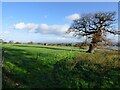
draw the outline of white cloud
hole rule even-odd
[[[25,29],[25,25],[22,21],[21,23],[15,24],[13,25],[15,29]]]
[[[22,30],[25,29],[30,29],[28,30],[36,29],[38,26],[38,24],[36,24],[30,23],[26,24],[23,22],[21,22],[13,25],[14,29]]]
[[[70,15],[65,17],[66,19],[72,21],[80,18],[80,14],[75,13],[75,14]]]
[[[27,31],[32,32],[44,34],[51,34],[60,35],[64,33],[68,30],[69,26],[69,25],[64,24],[66,25],[54,25],[40,24],[29,23],[25,24],[24,22],[19,22],[21,23],[14,24],[13,27],[14,29],[21,30],[29,30]]]

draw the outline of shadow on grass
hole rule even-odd
[[[92,88],[96,89],[101,88],[120,88],[120,72],[119,61],[115,62],[113,62],[115,58],[118,60],[119,60],[119,57],[116,56],[116,53],[109,52],[104,56],[105,53],[96,52],[98,53],[93,55],[88,55],[86,54],[79,56],[74,59],[70,61],[66,60],[62,61],[58,61],[55,65],[54,63],[53,75],[55,83],[55,86],[58,88],[75,88],[79,89],[90,88],[88,89]],[[110,55],[113,54],[113,56]],[[110,58],[108,57],[111,56]],[[101,60],[104,59],[103,61]],[[111,62],[112,60],[112,64]]]
[[[8,83],[9,85],[6,85],[9,87],[4,86],[3,87],[4,88],[8,88],[10,87],[9,86],[13,84],[18,83],[21,88],[23,84],[24,85],[28,87],[29,88],[40,88],[53,87],[53,83],[52,83],[53,81],[51,76],[51,72],[52,68],[48,65],[43,63],[45,62],[39,59],[39,61],[36,57],[32,56],[32,54],[24,50],[20,49],[9,48],[5,48],[5,55],[4,53],[5,58],[3,68],[3,82],[5,86],[5,83]],[[44,57],[48,56],[48,54],[42,53],[38,53]],[[19,70],[23,70],[27,72],[23,73],[21,73],[23,72]],[[8,79],[6,80],[4,77],[5,75]],[[16,87],[13,85],[13,89],[14,88]],[[19,68],[17,69],[14,68]],[[6,63],[7,61],[7,65]],[[14,82],[16,83],[13,83]]]

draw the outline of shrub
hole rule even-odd
[[[118,54],[113,52],[105,52],[107,53],[102,52],[98,52],[95,54],[83,54],[77,57],[73,60],[64,60],[57,62],[54,66],[53,72],[53,76],[55,83],[56,87],[65,88],[119,88],[120,86],[120,73],[119,68],[120,70],[120,64]],[[110,59],[109,56],[109,55],[112,55]]]

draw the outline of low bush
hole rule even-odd
[[[120,62],[119,53],[111,51],[107,52],[104,52],[98,51],[94,54],[88,54],[86,53],[82,54],[74,59],[75,60],[62,60],[58,62],[54,65],[53,73],[53,77],[55,82],[55,86],[61,88],[79,88],[77,89],[84,88],[120,88]]]

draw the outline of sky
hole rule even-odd
[[[11,40],[15,42],[27,42],[31,41],[36,42],[49,42],[53,43],[66,42],[82,42],[83,40],[83,38],[79,39],[74,37],[70,34],[69,35],[65,33],[71,24],[74,19],[80,18],[82,14],[93,13],[101,11],[106,11],[104,12],[110,11],[114,11],[118,12],[118,3],[116,2],[74,2],[2,2],[2,32],[0,32],[1,35],[0,35],[3,40],[5,41],[9,41]],[[117,40],[116,36],[108,35],[109,38],[113,39],[113,41],[117,41]]]
[[[119,2],[119,0],[0,0],[3,2]]]

